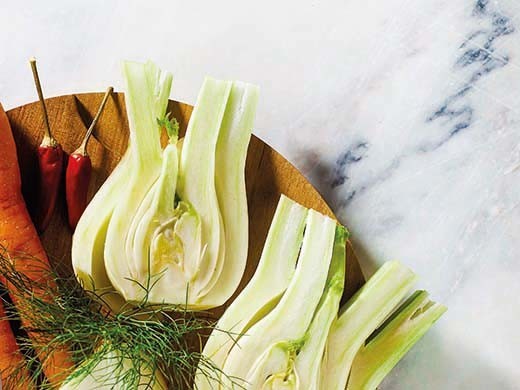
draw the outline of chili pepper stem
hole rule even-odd
[[[86,157],[87,153],[87,145],[90,138],[95,127],[95,126],[99,119],[105,106],[109,96],[113,93],[113,87],[109,86],[107,89],[97,112],[93,120],[88,129],[82,142],[78,148],[73,152],[76,154],[80,154]]]
[[[88,203],[88,191],[92,168],[92,163],[87,151],[87,145],[90,137],[97,122],[100,117],[108,98],[113,91],[113,87],[109,87],[105,94],[98,110],[90,125],[80,146],[69,156],[65,179],[66,187],[66,197],[69,226],[74,231]]]
[[[49,123],[48,114],[45,102],[39,77],[36,63],[36,59],[33,57],[29,60],[37,92],[42,109],[43,113],[44,123],[44,137],[42,141],[41,146],[48,147],[56,147],[58,143],[57,142],[52,135]]]

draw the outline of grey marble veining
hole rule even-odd
[[[379,70],[360,66],[351,77],[365,80],[356,95],[348,98],[349,107],[341,107],[355,119],[338,125],[327,145],[310,148],[306,143],[297,155],[311,180],[315,182],[353,232],[356,249],[368,274],[380,263],[391,258],[400,258],[418,271],[422,278],[420,285],[449,306],[449,312],[385,382],[383,388],[431,388],[520,389],[520,372],[514,358],[520,339],[515,329],[520,317],[519,295],[520,253],[518,220],[520,163],[519,93],[513,89],[519,73],[520,40],[513,6],[509,11],[501,8],[499,2],[477,1],[465,5],[458,15],[465,29],[457,30],[451,7],[431,18],[424,14],[423,31],[414,31],[397,50],[392,44],[384,48],[386,59],[396,50],[402,53],[384,79]],[[364,116],[357,114],[365,99],[373,105]],[[392,28],[403,28],[399,22],[380,33],[393,35]],[[440,29],[442,19],[451,25],[448,29]]]
[[[118,63],[122,59],[153,59],[175,74],[173,98],[193,103],[204,74],[254,82],[262,86],[256,133],[290,159],[312,181],[350,229],[357,254],[368,276],[385,260],[400,259],[420,275],[418,287],[430,291],[433,299],[446,303],[450,310],[401,362],[380,388],[386,389],[520,389],[520,367],[516,361],[520,340],[520,222],[520,3],[516,0],[403,0],[247,2],[232,1],[199,3],[175,1],[54,1],[50,3],[31,1],[21,8],[12,0],[0,5],[0,42],[4,55],[0,57],[0,100],[8,108],[36,99],[26,59],[34,54],[39,60],[45,90],[49,96],[78,91],[103,90],[110,83],[121,86]]]

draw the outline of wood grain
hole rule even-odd
[[[246,165],[246,179],[249,213],[249,251],[246,271],[235,296],[247,283],[255,271],[280,194],[284,194],[305,206],[334,217],[333,213],[320,195],[298,170],[273,149],[253,135],[250,143]],[[108,101],[87,148],[93,162],[93,173],[89,191],[89,199],[97,191],[121,158],[127,146],[129,132],[123,93],[115,93]],[[71,153],[78,147],[103,97],[103,93],[86,93],[52,98],[47,100],[51,128],[55,137],[62,145],[65,152]],[[30,210],[36,193],[37,177],[37,168],[36,149],[43,136],[43,119],[40,106],[35,102],[11,110],[7,113],[12,125],[17,148],[23,183],[23,191]],[[71,247],[71,233],[67,225],[64,191],[62,187],[55,213],[49,226],[42,237],[43,244],[54,266],[61,272],[71,273],[70,251]],[[357,260],[349,243],[347,250],[347,274],[344,300],[351,296],[364,282]],[[181,135],[185,132],[192,110],[191,106],[170,100],[169,109],[180,123]],[[225,307],[212,311],[217,317]]]

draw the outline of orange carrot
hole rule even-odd
[[[4,247],[9,255],[16,259],[15,266],[16,270],[24,274],[32,280],[40,284],[50,275],[50,265],[38,235],[27,210],[21,191],[21,180],[16,149],[10,125],[6,114],[0,103],[0,245]],[[52,385],[57,387],[65,378],[73,364],[70,352],[64,349],[55,351],[49,356],[45,356],[44,351],[39,349],[38,345],[45,345],[45,339],[33,332],[28,332],[29,337],[35,342],[35,351],[42,364],[43,371]],[[6,285],[16,306],[17,294],[13,293],[12,286]],[[26,329],[31,329],[31,324],[24,320],[23,313],[20,313],[22,324]],[[53,299],[42,291],[35,291],[42,299]],[[27,255],[20,259],[20,252]],[[49,286],[53,286],[53,281],[48,281]]]
[[[14,371],[19,367],[24,367],[25,360],[18,348],[15,337],[10,326],[9,321],[5,318],[6,316],[3,304],[0,301],[0,377],[4,386],[8,383],[12,383],[13,378],[9,377],[15,374]],[[29,380],[29,374],[28,369],[16,373],[17,378],[16,379],[19,388],[28,389],[34,389],[34,387]]]

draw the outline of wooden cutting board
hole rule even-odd
[[[298,170],[273,149],[253,135],[249,147],[246,168],[246,178],[249,213],[249,253],[246,271],[237,293],[246,285],[255,271],[272,218],[279,198],[282,193],[307,207],[333,217],[333,213],[320,195]],[[88,149],[93,165],[93,173],[89,191],[89,199],[93,196],[117,164],[126,149],[129,131],[123,93],[114,93],[108,102],[89,143]],[[103,97],[103,93],[86,93],[52,98],[47,100],[50,124],[53,134],[62,145],[65,152],[71,153],[78,147]],[[23,190],[29,209],[34,203],[38,175],[36,149],[43,136],[43,119],[40,104],[35,102],[11,110],[7,113],[11,123],[17,147],[23,183]],[[72,271],[70,254],[72,234],[67,224],[64,190],[62,187],[53,219],[42,237],[43,244],[54,266],[62,272],[68,273]],[[347,274],[344,301],[350,296],[365,282],[350,243],[347,248]],[[193,107],[183,103],[170,101],[168,109],[179,122],[182,136],[186,129]],[[221,314],[223,307],[212,312],[217,316]]]

